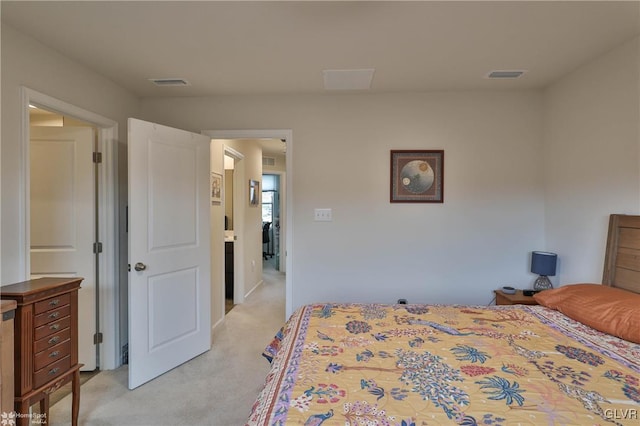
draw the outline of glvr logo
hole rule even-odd
[[[605,409],[604,412],[606,418],[610,420],[638,420],[638,410],[634,408],[630,408],[628,409]]]

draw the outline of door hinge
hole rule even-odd
[[[99,332],[99,333],[94,334],[93,340],[94,342],[94,344],[99,344],[103,343],[103,334]]]
[[[100,242],[95,242],[93,245],[93,253],[98,254],[98,253],[102,253],[103,249],[102,243]]]
[[[102,163],[102,153],[100,152],[93,152],[93,162],[96,163]]]

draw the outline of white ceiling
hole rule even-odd
[[[318,93],[323,91],[323,69],[375,69],[371,92],[433,90],[541,88],[640,33],[640,4],[636,1],[530,1],[364,2],[295,2],[143,1],[139,2],[91,1],[59,2],[15,2],[2,0],[2,25],[9,25],[109,78],[140,97],[167,96],[204,96],[226,94]],[[521,79],[505,81],[489,80],[483,77],[493,69],[529,70]],[[155,87],[149,78],[183,78],[191,83],[185,87]]]

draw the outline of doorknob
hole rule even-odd
[[[146,270],[147,266],[143,263],[139,262],[135,264],[134,269],[137,271],[142,271]]]

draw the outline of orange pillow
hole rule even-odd
[[[640,343],[640,295],[632,292],[597,284],[575,284],[561,287],[556,289],[544,290],[534,295],[535,300],[541,305],[558,311],[575,320],[595,329],[635,343]]]

